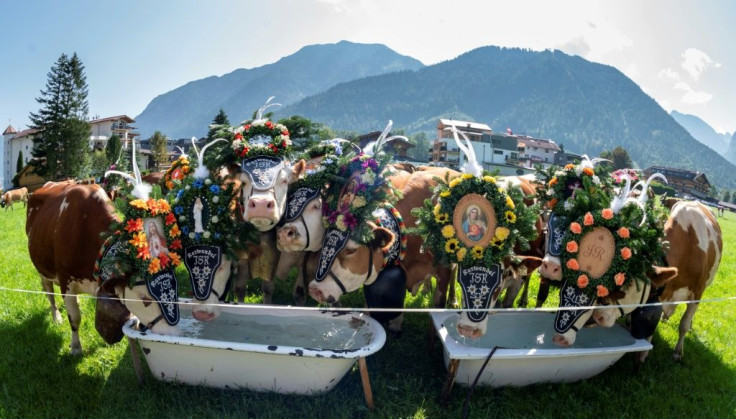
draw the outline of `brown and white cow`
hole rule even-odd
[[[72,354],[83,354],[78,333],[81,317],[76,294],[83,293],[98,296],[99,283],[93,278],[94,266],[104,240],[103,235],[117,218],[109,198],[99,185],[78,185],[71,182],[48,182],[31,196],[27,207],[26,230],[31,261],[41,276],[42,286],[50,302],[52,318],[57,322],[62,319],[56,306],[53,291],[53,284],[59,285],[64,300],[72,332],[70,347]],[[95,323],[99,334],[109,343],[114,343],[122,339],[122,326],[131,316],[130,311],[134,312],[142,324],[149,325],[161,312],[149,294],[145,285],[129,287],[124,280],[121,286],[113,286],[101,294],[109,299],[98,300],[98,306],[103,308],[104,312],[98,312]],[[172,334],[178,331],[161,321],[151,327],[155,333]],[[131,299],[126,308],[120,303],[119,298]]]
[[[9,208],[14,211],[13,206],[14,202],[22,202],[25,209],[26,208],[29,196],[28,191],[26,187],[21,187],[21,188],[10,190],[2,194],[0,198],[0,206],[5,208],[6,212]]]
[[[360,245],[350,239],[334,260],[331,270],[335,277],[339,278],[341,285],[330,275],[320,282],[312,281],[309,285],[309,295],[320,303],[333,303],[338,301],[343,293],[355,291],[363,285],[369,285],[375,282],[384,263],[384,253],[393,243],[395,234],[384,228],[373,225],[374,239],[366,245]],[[450,276],[450,267],[435,265],[432,254],[420,251],[423,242],[420,236],[408,235],[406,255],[400,265],[406,274],[406,288],[415,294],[421,285],[433,276],[437,277],[438,282],[434,297],[434,306],[445,307],[447,288]],[[426,199],[431,197],[433,188],[437,185],[436,178],[447,175],[451,178],[459,174],[451,169],[438,168],[432,171],[418,171],[410,174],[402,190],[402,198],[394,205],[403,218],[405,225],[415,225],[417,219],[411,213],[411,209],[421,206]],[[400,316],[388,325],[391,331],[400,331],[402,318]]]
[[[721,230],[715,217],[707,206],[695,201],[678,201],[672,208],[664,229],[665,238],[670,244],[666,259],[669,266],[677,269],[677,275],[666,283],[657,301],[666,303],[662,308],[663,318],[667,319],[674,313],[678,301],[695,301],[687,303],[687,308],[681,319],[679,326],[679,338],[674,350],[674,359],[680,361],[683,356],[685,335],[690,329],[694,315],[705,290],[714,280],[721,260],[723,247]],[[602,326],[610,327],[618,316],[619,310],[601,308],[594,311],[593,316],[597,323]],[[639,327],[634,316],[632,320],[632,329]],[[640,354],[639,361],[644,362],[647,352]],[[635,290],[630,300],[640,298]],[[651,341],[653,331],[645,337]]]

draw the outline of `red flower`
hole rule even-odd
[[[180,239],[175,239],[177,240],[173,240],[171,244],[168,246],[173,250],[183,249],[182,248],[182,244]]]
[[[131,220],[127,220],[127,225],[125,228],[126,231],[132,233],[132,232],[141,231],[143,228],[143,221],[139,218]]]
[[[234,140],[242,140],[244,138],[242,134],[238,132],[239,133],[236,133],[234,138],[236,139]]]
[[[147,245],[138,249],[137,258],[144,260],[147,260],[151,258],[151,257],[148,246]]]
[[[281,146],[282,148],[286,148],[287,146],[286,141],[282,141]]]
[[[267,121],[265,124],[266,127],[270,129],[272,129],[273,125],[274,124],[270,121]]]
[[[161,268],[165,268],[168,264],[170,260],[168,256],[164,253],[162,253],[159,255],[160,265],[161,263]]]
[[[289,130],[284,130],[280,133],[284,136],[288,136],[290,135],[288,131]]]
[[[165,223],[166,225],[170,225],[176,222],[176,218],[174,214],[170,212],[166,217],[165,219]]]
[[[245,126],[244,124],[244,130],[247,131],[251,128],[251,125],[250,124],[246,124]]]

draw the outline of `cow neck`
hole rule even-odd
[[[647,287],[648,287],[652,287],[650,283],[645,283],[640,297],[639,306],[641,306],[645,301],[645,295],[647,291]],[[614,299],[615,303],[618,307],[619,313],[620,311],[620,316],[624,316],[624,315],[628,314],[621,305],[619,301],[619,299]],[[651,288],[650,288],[650,295],[652,290]]]

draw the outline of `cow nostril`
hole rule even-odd
[[[293,230],[290,229],[286,231],[286,237],[288,238],[292,238],[294,237],[294,233]]]
[[[270,200],[267,204],[267,209],[273,209],[274,207],[274,203],[271,201]]]
[[[256,206],[255,202],[251,200],[249,202],[249,208],[255,208]]]

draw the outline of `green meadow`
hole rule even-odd
[[[0,237],[2,260],[0,267],[0,418],[31,417],[194,417],[198,418],[247,417],[283,418],[290,417],[352,418],[361,417],[461,417],[467,389],[456,385],[446,407],[437,401],[445,376],[441,343],[428,347],[429,316],[425,313],[406,313],[403,335],[397,338],[389,335],[384,348],[367,359],[375,405],[373,412],[366,407],[357,364],[330,393],[314,397],[215,389],[162,382],[152,376],[143,362],[147,381],[141,389],[138,384],[127,340],[107,346],[94,329],[94,300],[80,296],[83,318],[80,334],[85,356],[79,357],[70,355],[70,328],[65,315],[62,324],[52,322],[46,297],[40,293],[40,280],[29,259],[24,229],[25,211],[17,205],[15,211],[0,211]],[[672,360],[672,351],[677,338],[679,321],[685,307],[681,305],[671,320],[659,324],[648,360],[638,372],[633,372],[633,356],[628,354],[604,372],[588,380],[569,384],[542,384],[519,388],[477,388],[470,398],[469,417],[645,417],[736,417],[736,279],[736,258],[732,245],[736,240],[736,214],[728,214],[719,220],[724,234],[724,256],[715,282],[707,290],[703,299],[719,301],[701,303],[685,342],[684,360],[679,363]],[[275,298],[278,303],[290,304],[291,283],[278,283]],[[406,307],[431,307],[429,293],[407,298]],[[249,301],[258,302],[260,282],[249,284]],[[351,296],[343,305],[362,306],[362,295]],[[530,298],[533,305],[538,281],[533,277]],[[551,297],[546,305],[552,307],[557,301]],[[60,297],[56,300],[65,314]]]

